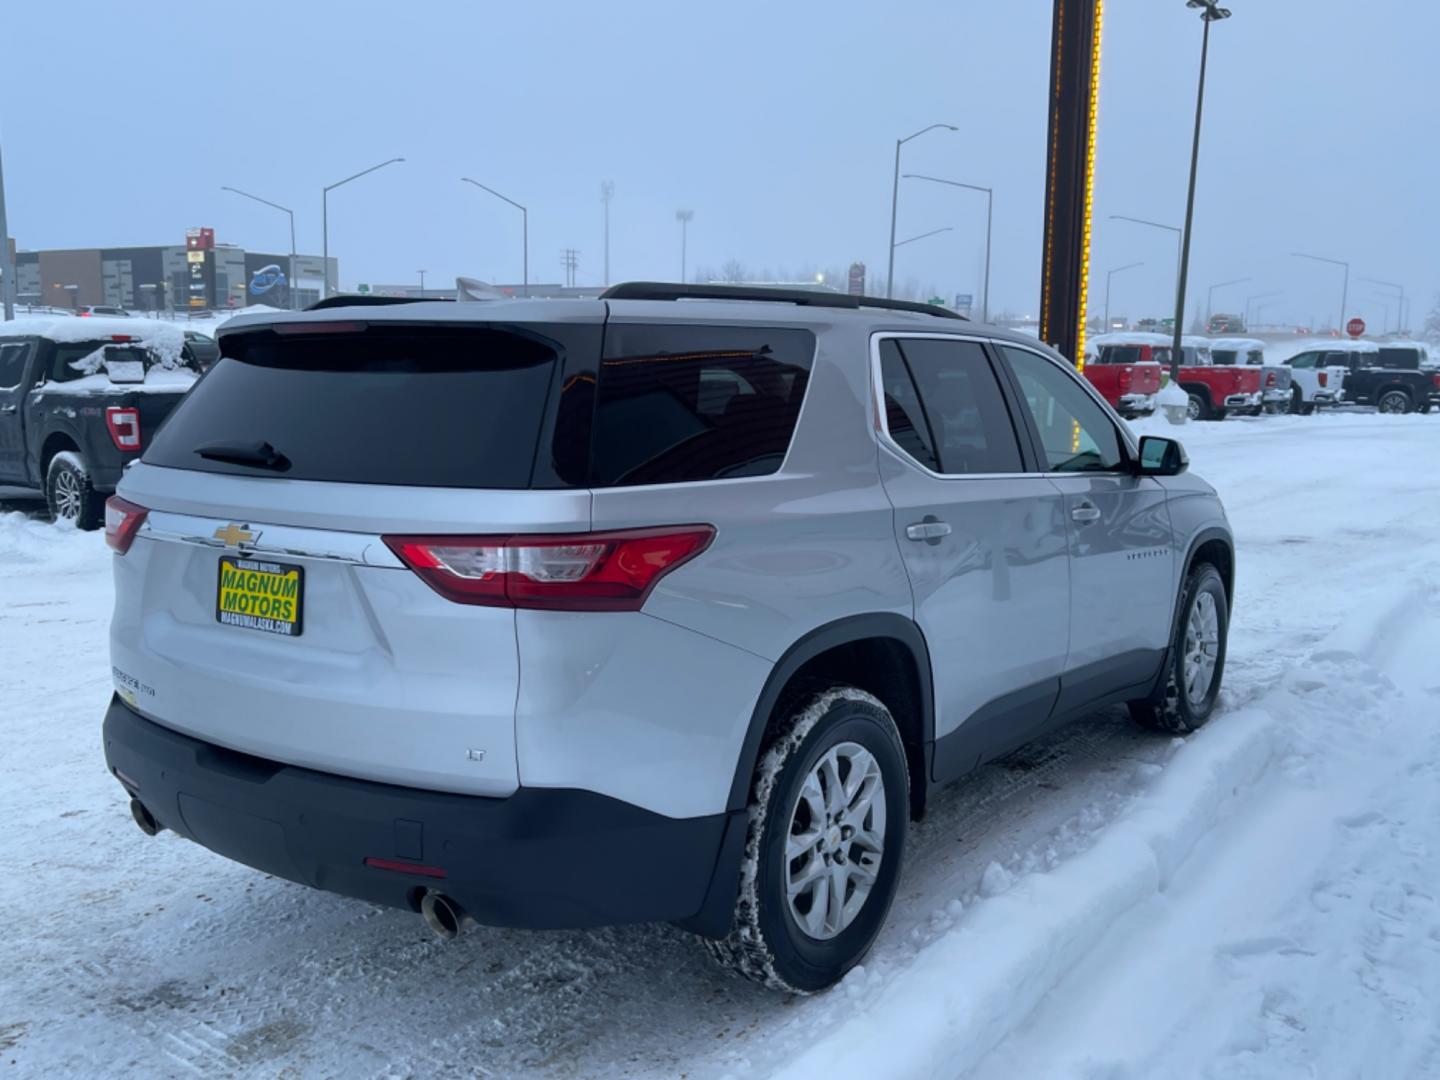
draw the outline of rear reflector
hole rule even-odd
[[[142,447],[141,433],[138,409],[131,407],[123,407],[111,406],[106,409],[105,418],[108,431],[116,448],[124,452],[138,452]]]
[[[147,509],[117,496],[109,497],[105,505],[105,542],[120,555],[126,554],[130,548],[137,533],[148,513]]]
[[[434,590],[454,602],[479,605],[574,611],[639,611],[658,580],[704,550],[716,534],[712,525],[689,525],[599,533],[522,536],[384,536],[385,543]]]
[[[443,868],[409,863],[395,860],[384,859],[376,857],[365,857],[363,861],[365,865],[372,868],[440,879],[446,878],[447,873]]]

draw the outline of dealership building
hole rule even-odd
[[[120,306],[134,311],[237,308],[259,303],[281,308],[293,306],[305,306],[320,299],[324,276],[324,260],[318,256],[296,254],[293,283],[289,255],[249,251],[233,245],[216,243],[212,229],[192,229],[181,244],[157,246],[15,251],[17,302],[67,308],[95,305]],[[338,261],[329,259],[331,281],[338,281]]]

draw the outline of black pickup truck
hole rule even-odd
[[[1421,353],[1417,350],[1392,350],[1356,343],[1342,350],[1334,349],[1326,353],[1322,361],[1323,365],[1344,365],[1348,370],[1344,382],[1345,402],[1373,406],[1381,413],[1401,414],[1415,411],[1429,412],[1440,385],[1440,375],[1421,366]]]
[[[152,434],[197,379],[193,354],[181,330],[163,321],[137,319],[59,318],[0,322],[0,496],[44,496],[53,515],[85,529],[96,529],[103,521],[104,499],[114,489],[127,462],[139,457]]]

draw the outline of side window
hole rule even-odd
[[[1024,471],[1018,440],[1001,389],[982,346],[975,342],[914,338],[897,340],[898,349],[913,382],[941,471],[947,475],[1017,473]]]
[[[1049,470],[1059,472],[1113,471],[1122,466],[1123,458],[1119,435],[1108,415],[1083,389],[1074,375],[1042,356],[1024,349],[1003,347],[1003,352],[1015,373],[1027,406],[1039,430]]]
[[[23,342],[14,342],[6,343],[0,342],[0,390],[14,389],[19,387],[24,378],[25,364],[29,350],[28,344]]]
[[[895,339],[885,339],[880,343],[881,372],[887,430],[891,438],[902,450],[931,471],[940,472],[940,463],[935,451],[932,436],[911,377]]]
[[[815,349],[815,336],[807,330],[746,327],[610,324],[598,376],[592,438],[592,475],[596,487],[688,482],[769,474],[778,470],[789,447],[805,392]]]
[[[1297,355],[1286,362],[1293,368],[1303,370],[1308,370],[1313,369],[1316,365],[1316,358],[1317,354],[1312,352],[1308,352]]]

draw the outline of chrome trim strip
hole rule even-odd
[[[164,542],[184,543],[238,552],[248,555],[287,556],[369,566],[403,569],[404,565],[377,535],[288,526],[249,521],[238,523],[258,533],[258,542],[231,548],[213,536],[216,530],[238,522],[233,519],[218,519],[151,510],[136,536]]]

